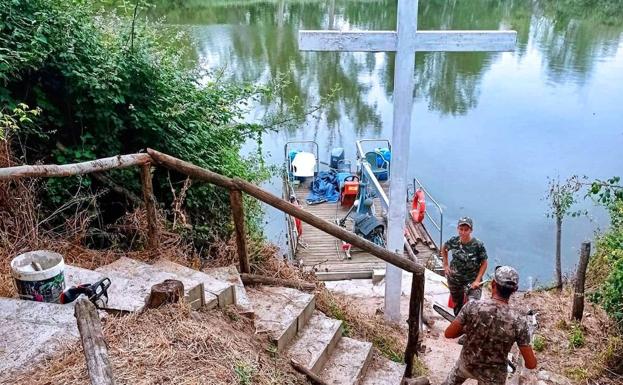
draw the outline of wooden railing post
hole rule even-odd
[[[250,273],[250,269],[247,251],[247,246],[245,230],[244,215],[242,192],[237,189],[230,189],[229,192],[233,221],[235,226],[236,240],[240,266],[240,273]]]
[[[155,199],[153,193],[153,189],[151,171],[151,163],[147,163],[140,166],[142,190],[143,192],[143,198],[145,206],[148,226],[148,248],[155,251],[159,246],[159,239],[156,208]]]
[[[585,277],[590,254],[590,250],[591,246],[590,242],[583,242],[581,246],[580,260],[576,274],[575,291],[572,310],[572,319],[581,322],[583,315],[584,305]]]
[[[111,365],[108,357],[107,346],[103,334],[100,320],[96,307],[83,295],[77,299],[75,306],[75,315],[82,342],[89,377],[92,385],[114,385],[114,380]]]
[[[412,278],[412,283],[409,306],[408,329],[408,338],[405,353],[405,361],[406,365],[405,374],[406,378],[413,378],[413,362],[414,358],[418,353],[419,345],[419,336],[423,305],[424,295],[424,289],[425,277],[424,272],[414,272]]]

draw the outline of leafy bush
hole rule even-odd
[[[581,325],[577,324],[573,324],[571,327],[569,337],[569,347],[572,348],[579,348],[583,346],[584,346],[585,342],[584,332],[583,331]]]
[[[535,335],[532,342],[533,347],[535,351],[540,352],[541,352],[545,349],[546,345],[546,341],[544,337],[540,335]]]
[[[609,315],[616,321],[619,326],[623,328],[623,187],[619,186],[620,177],[614,177],[605,181],[596,181],[591,184],[589,194],[608,209],[610,216],[610,229],[599,237],[596,244],[596,251],[589,265],[589,282],[598,287],[596,291],[590,298],[594,301],[600,303]]]
[[[268,91],[261,87],[206,81],[206,75],[187,68],[187,64],[177,51],[178,43],[188,37],[176,31],[156,36],[154,28],[167,28],[162,26],[134,24],[131,20],[109,15],[97,15],[87,2],[76,0],[0,0],[0,101],[11,110],[23,103],[42,111],[36,123],[42,129],[40,134],[20,133],[20,147],[13,150],[25,161],[31,163],[39,161],[65,163],[136,152],[147,147],[152,147],[227,176],[237,176],[256,183],[267,176],[260,161],[240,156],[241,145],[250,138],[258,138],[264,129],[260,126],[241,123],[247,104]],[[186,208],[195,224],[211,233],[225,234],[230,228],[228,193],[214,186],[195,184],[188,191]],[[66,200],[82,188],[97,189],[100,183],[87,177],[49,181],[44,202],[51,208]],[[154,176],[155,193],[160,202],[168,203],[172,201],[170,178],[173,186],[184,178],[159,169]],[[109,173],[116,183],[139,194],[140,188],[137,169]],[[100,206],[109,222],[125,212],[125,208],[114,208],[119,198],[104,194]],[[249,219],[259,219],[259,205],[247,201]],[[162,35],[172,36],[163,40]]]

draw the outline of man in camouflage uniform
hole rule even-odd
[[[458,222],[458,236],[454,236],[444,243],[441,250],[444,270],[447,279],[451,297],[454,303],[454,314],[457,315],[463,306],[466,287],[470,287],[467,296],[471,299],[481,299],[482,292],[480,287],[482,278],[487,268],[487,253],[483,242],[472,236],[473,222],[471,218],[467,217],[461,217]],[[452,252],[452,261],[448,265],[448,252]]]
[[[527,321],[517,310],[508,305],[508,301],[513,292],[517,290],[519,278],[516,270],[509,266],[498,266],[495,271],[491,299],[468,302],[454,321],[448,327],[445,332],[446,338],[455,338],[464,333],[466,337],[460,356],[442,385],[460,385],[467,379],[476,379],[479,385],[505,385],[507,374],[507,356],[513,344],[517,343],[524,359],[526,368],[531,369],[536,368],[536,359],[531,347]]]

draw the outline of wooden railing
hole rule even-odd
[[[160,165],[185,175],[193,179],[214,184],[229,190],[230,200],[235,231],[241,273],[246,274],[250,273],[245,232],[244,211],[242,196],[243,192],[339,239],[368,252],[381,259],[413,274],[408,321],[409,330],[405,357],[406,367],[405,376],[409,378],[413,376],[413,360],[418,351],[420,323],[424,292],[424,266],[366,240],[343,228],[318,217],[248,182],[238,178],[231,178],[224,176],[155,150],[147,149],[147,153],[123,155],[79,163],[63,165],[27,165],[5,168],[0,168],[0,181],[31,177],[62,177],[86,174],[136,166],[140,167],[144,202],[147,214],[148,226],[148,247],[154,249],[158,248],[159,242],[155,200],[153,194],[151,171],[151,164]]]

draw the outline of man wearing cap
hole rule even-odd
[[[480,288],[482,278],[487,268],[487,253],[483,242],[472,236],[473,222],[471,218],[467,217],[461,217],[458,222],[458,236],[454,236],[444,243],[441,249],[441,253],[443,260],[443,265],[454,307],[454,314],[457,315],[463,306],[466,287],[470,287],[467,296],[471,299],[480,299],[482,294],[481,287]],[[452,254],[452,259],[450,265],[448,262],[448,254],[449,250]]]
[[[497,266],[495,272],[492,287],[492,295],[490,299],[479,301],[471,301],[465,305],[460,313],[445,331],[445,338],[456,338],[461,335],[465,334],[465,341],[459,358],[442,385],[459,385],[468,379],[476,379],[479,385],[505,385],[507,374],[507,357],[514,343],[516,342],[524,359],[526,369],[534,369],[537,364],[536,358],[530,344],[527,320],[515,309],[508,304],[509,298],[518,288],[519,277],[517,271],[509,266]]]

